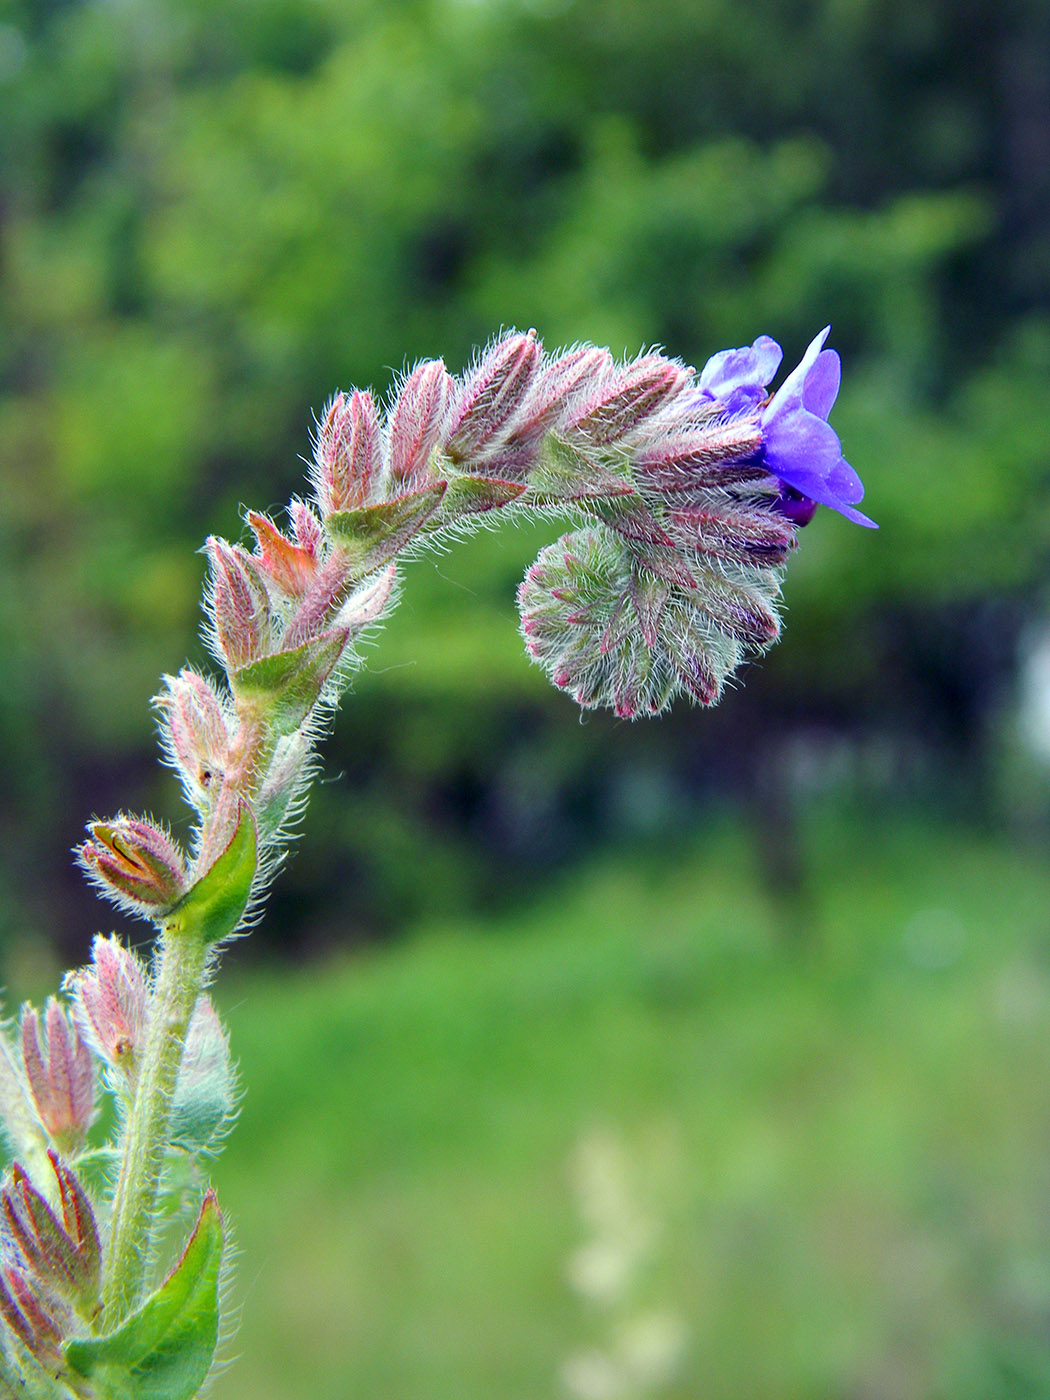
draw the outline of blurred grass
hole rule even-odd
[[[217,1396],[511,1399],[559,1394],[558,1367],[598,1322],[566,1284],[566,1259],[582,1237],[567,1166],[581,1135],[604,1126],[642,1157],[663,1142],[679,1166],[663,1207],[664,1243],[646,1288],[685,1320],[690,1347],[674,1396],[733,1398],[1050,1396],[1050,1182],[1045,1153],[1050,1127],[1050,872],[1042,855],[1009,849],[1002,839],[918,822],[836,821],[813,817],[803,833],[815,889],[803,939],[760,883],[754,846],[735,825],[711,826],[699,844],[599,863],[496,925],[425,928],[399,946],[318,968],[239,971],[219,986],[248,1092],[239,1128],[216,1173],[241,1245],[237,1294],[245,1300],[235,1366],[218,1383]]]

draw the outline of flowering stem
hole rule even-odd
[[[157,948],[158,969],[153,996],[154,1004],[134,1098],[123,1138],[121,1165],[114,1196],[108,1265],[103,1297],[105,1328],[114,1329],[134,1310],[141,1298],[146,1271],[151,1254],[151,1233],[171,1100],[180,1067],[189,1022],[203,985],[207,956],[206,943],[190,928],[176,932],[162,931]]]

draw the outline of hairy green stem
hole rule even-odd
[[[158,967],[150,1025],[134,1097],[123,1137],[121,1165],[114,1196],[107,1271],[103,1295],[103,1323],[106,1331],[118,1326],[140,1302],[151,1252],[152,1227],[172,1097],[182,1058],[189,1022],[203,986],[208,947],[194,929],[161,932],[157,951]]]

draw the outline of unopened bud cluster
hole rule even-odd
[[[17,1037],[0,1027],[0,1112],[15,1163],[0,1187],[0,1395],[190,1400],[207,1377],[218,1333],[222,1225],[213,1193],[203,1190],[201,1159],[216,1151],[235,1113],[237,1091],[225,1032],[204,990],[219,945],[247,923],[304,806],[314,748],[356,662],[355,640],[393,605],[398,561],[427,544],[514,510],[568,517],[575,528],[542,551],[518,591],[528,653],[582,706],[607,706],[624,718],[661,713],[679,693],[712,705],[740,661],[777,640],[781,572],[801,527],[823,503],[862,525],[862,487],[826,420],[839,387],[839,357],[824,347],[825,330],[773,395],[767,389],[782,356],[769,337],[713,357],[699,373],[656,351],[622,363],[593,345],[547,355],[533,332],[500,337],[459,377],[428,360],[404,376],[386,407],[361,390],[335,396],[317,427],[309,500],[292,500],[283,523],[255,510],[244,515],[251,544],[208,539],[207,636],[222,679],[188,668],[165,678],[156,703],[164,752],[197,819],[187,848],[153,818],[126,814],[92,822],[76,856],[91,881],[120,908],[152,922],[160,935],[148,964],[114,937],[95,939],[90,965],[66,976],[63,999],[23,1009]],[[156,1283],[156,1226],[175,1198],[192,1200],[198,1184],[198,1221],[168,1276]],[[106,1144],[91,1144],[99,1122],[112,1131]]]
[[[126,1115],[134,1095],[153,1009],[153,976],[140,959],[114,938],[95,939],[92,964],[66,976],[64,1003],[52,997],[42,1012],[27,1004],[23,1009],[16,1039],[0,1031],[0,1099],[4,1108],[3,1127],[15,1160],[0,1191],[0,1394],[95,1394],[70,1358],[98,1332],[107,1263],[105,1177],[81,1175],[80,1164],[95,1155],[89,1139],[104,1088],[116,1097],[118,1119]],[[191,1024],[190,1044],[176,1081],[168,1152],[177,1147],[188,1161],[209,1150],[229,1122],[235,1106],[234,1076],[225,1036],[208,996],[199,996]]]

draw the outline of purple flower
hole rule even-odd
[[[705,365],[698,378],[698,401],[719,402],[731,414],[738,414],[754,407],[766,397],[766,387],[777,371],[783,356],[782,348],[770,336],[759,336],[752,346],[725,350],[711,357]]]
[[[877,529],[876,523],[852,507],[863,498],[864,488],[855,471],[843,457],[838,436],[826,421],[837,395],[840,381],[840,358],[835,351],[822,349],[831,327],[826,327],[810,344],[800,363],[760,412],[764,464],[788,488],[781,500],[802,521],[797,496],[831,507],[855,523]]]

